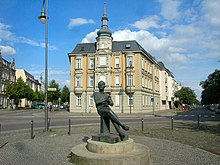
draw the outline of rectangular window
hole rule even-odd
[[[118,99],[120,99],[119,95],[115,95],[115,106],[119,106],[120,104],[120,100]]]
[[[119,68],[120,66],[120,64],[119,57],[116,57],[115,60],[115,68]]]
[[[95,77],[91,76],[89,78],[89,86],[92,87],[94,86],[94,78]]]
[[[128,96],[128,106],[133,106],[133,96]]]
[[[100,57],[100,66],[106,66],[106,57],[104,56],[105,57]]]
[[[127,78],[127,86],[133,86],[133,75],[128,75]]]
[[[75,80],[75,85],[76,87],[80,87],[81,85],[81,78],[77,76]]]
[[[166,100],[162,100],[162,105],[166,105]]]
[[[115,78],[115,86],[119,86],[120,82],[120,78],[119,75],[116,75]]]
[[[82,59],[78,58],[76,60],[76,69],[81,69],[81,60]]]
[[[89,98],[89,106],[93,106],[93,95],[90,95]]]
[[[89,65],[91,70],[92,69],[94,68],[94,59],[90,59]]]
[[[76,98],[76,104],[77,106],[81,106],[82,104],[81,100],[82,102],[81,95],[77,95]]]
[[[133,56],[127,56],[127,67],[133,67]]]
[[[145,78],[146,77],[142,76],[142,87],[145,87]]]

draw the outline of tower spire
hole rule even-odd
[[[101,19],[102,23],[101,28],[98,32],[97,31],[98,37],[103,36],[107,36],[111,37],[112,33],[110,29],[108,27],[108,18],[106,10],[106,3],[104,3],[104,7],[103,14]]]

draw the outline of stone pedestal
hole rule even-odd
[[[72,148],[71,159],[74,164],[79,165],[149,165],[150,161],[150,156],[148,147],[145,146],[141,144],[135,143],[134,143],[133,139],[129,139],[125,141],[118,142],[113,144],[96,141],[89,139],[86,143],[75,146],[77,147]]]

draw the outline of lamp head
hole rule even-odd
[[[41,23],[45,24],[46,22],[47,17],[46,16],[44,11],[44,7],[42,7],[41,14],[42,15],[38,16],[38,20],[39,19]]]

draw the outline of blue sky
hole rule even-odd
[[[101,27],[101,18],[103,11],[104,2],[106,2],[107,9],[107,13],[109,20],[109,27],[113,34],[113,40],[117,41],[122,40],[136,40],[153,56],[155,56],[158,61],[162,61],[173,74],[176,81],[180,83],[184,86],[191,87],[200,98],[201,89],[199,85],[200,81],[205,80],[209,74],[220,68],[220,51],[220,1],[216,0],[123,0],[49,0],[49,81],[54,79],[59,83],[61,88],[65,85],[70,86],[70,65],[67,54],[73,50],[77,43],[84,42],[94,42],[97,30]],[[45,26],[39,22],[37,18],[40,14],[43,0],[0,0],[0,46],[3,57],[10,62],[14,57],[17,68],[22,68],[34,75],[36,79],[39,79],[40,75],[44,75],[45,59]]]

